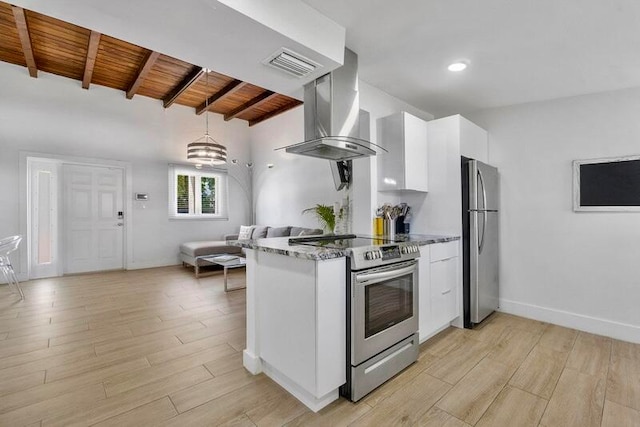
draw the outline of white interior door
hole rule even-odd
[[[64,184],[64,274],[119,269],[123,269],[123,236],[124,232],[123,207],[123,170],[118,168],[71,165],[64,164],[63,168]]]

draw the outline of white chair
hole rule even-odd
[[[8,284],[13,284],[17,289],[22,300],[24,300],[24,295],[11,263],[9,255],[17,249],[22,239],[22,236],[11,236],[0,240],[0,268]]]

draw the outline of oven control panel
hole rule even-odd
[[[391,245],[371,247],[357,251],[355,250],[352,251],[352,268],[357,269],[366,268],[393,263],[410,259],[414,259],[420,256],[419,246],[414,244],[402,244],[400,245]]]
[[[402,254],[419,254],[419,246],[417,245],[408,245],[400,247],[400,250]]]
[[[382,257],[382,252],[379,250],[371,250],[364,253],[364,258],[367,260],[381,259]]]
[[[401,258],[401,255],[399,246],[386,246],[381,248],[382,258],[383,261],[397,259]]]

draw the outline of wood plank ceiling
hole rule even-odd
[[[298,100],[210,70],[205,80],[205,71],[202,67],[87,29],[0,1],[0,60],[26,67],[31,77],[36,77],[39,70],[81,81],[81,88],[89,89],[91,84],[104,86],[124,91],[128,100],[137,94],[160,100],[165,109],[177,104],[193,107],[198,115],[206,110],[223,115],[225,120],[237,118],[248,122],[251,127],[303,103]],[[208,107],[205,107],[205,96],[208,100]]]

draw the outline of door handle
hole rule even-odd
[[[121,222],[119,222],[115,225],[122,227],[124,224]]]
[[[487,225],[487,215],[486,211],[484,211],[479,213],[483,214],[482,215],[483,220],[482,221],[482,233],[480,239],[479,237],[478,254],[482,253],[485,239],[485,233]]]
[[[404,275],[409,274],[414,272],[416,268],[415,264],[403,268],[395,269],[389,271],[377,272],[365,274],[357,274],[355,277],[355,283],[364,283],[375,280],[378,281],[387,279],[400,277]]]
[[[479,242],[478,249],[479,253],[482,253],[484,244],[486,227],[487,225],[487,217],[486,213],[487,205],[486,207],[487,201],[486,194],[483,177],[479,168],[477,174],[480,185],[482,189],[483,209],[482,213],[483,217],[482,230],[482,234]]]
[[[482,190],[482,197],[483,205],[481,210],[487,210],[487,198],[486,193],[483,176],[481,171],[482,170],[478,169],[477,174],[480,186]]]

